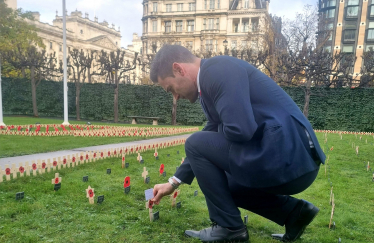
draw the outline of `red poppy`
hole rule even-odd
[[[124,180],[124,188],[128,187],[129,185],[130,187],[130,178],[128,175]]]
[[[90,159],[89,158],[89,155],[87,153],[86,155],[86,160]]]
[[[93,156],[94,156],[95,159],[96,157],[96,153],[95,152]]]
[[[120,154],[122,154],[122,148],[120,151]]]
[[[55,184],[58,184],[59,182],[59,178],[55,178]]]
[[[123,155],[122,159],[123,163],[125,161],[125,157]]]
[[[161,175],[164,171],[164,164],[161,164],[160,169],[159,170]]]
[[[80,159],[81,161],[85,159],[84,158],[83,156],[80,156]]]
[[[63,159],[63,164],[66,164],[67,162],[66,158]]]
[[[93,191],[92,190],[91,188],[88,192],[90,198],[91,196],[91,199],[94,195]]]
[[[57,161],[53,161],[53,166],[56,167],[57,165]]]
[[[24,173],[24,167],[20,166],[22,167],[19,167],[19,169],[20,173]]]
[[[150,200],[148,205],[149,209],[152,209],[153,207],[154,202],[151,200]]]
[[[110,151],[108,151],[108,156],[110,156]]]
[[[173,196],[173,198],[176,198],[178,196],[178,192],[175,192]]]
[[[115,149],[114,151],[114,155],[118,154],[117,153]]]
[[[101,152],[101,157],[103,157],[103,152]]]
[[[11,171],[10,168],[7,168],[5,169],[6,175],[10,175]]]

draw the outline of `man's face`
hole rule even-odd
[[[191,76],[187,73],[186,74],[186,69],[181,72],[178,71],[174,72],[175,77],[167,77],[164,79],[158,78],[158,82],[161,87],[167,92],[171,92],[175,98],[176,100],[181,99],[186,99],[193,103],[197,100],[198,96],[198,92],[196,84]]]

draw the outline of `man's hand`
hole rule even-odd
[[[160,202],[160,201],[164,196],[169,195],[174,192],[174,189],[170,183],[165,183],[163,184],[156,184],[154,187],[153,191],[154,197],[152,200],[154,203],[158,205]]]

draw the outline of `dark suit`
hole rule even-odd
[[[203,189],[206,183],[213,181],[218,184],[223,177],[219,180],[214,179],[219,175],[209,175],[209,181],[201,183],[198,176],[199,170],[212,171],[217,167],[219,171],[226,173],[229,187],[221,186],[232,192],[236,187],[248,188],[247,194],[264,192],[272,194],[278,194],[275,189],[287,185],[287,190],[280,190],[279,194],[290,195],[303,190],[311,184],[318,172],[320,162],[324,163],[325,156],[320,147],[311,125],[294,102],[274,81],[257,69],[246,62],[238,59],[226,56],[220,56],[201,61],[199,76],[201,93],[200,101],[208,121],[203,131],[194,134],[186,141],[186,151],[187,157],[176,173],[175,176],[185,183],[190,184],[196,175],[200,186],[206,196],[210,214],[219,214],[226,210],[224,205],[213,210],[209,207],[217,207],[218,202],[210,200],[211,189]],[[232,219],[216,217],[221,225],[226,221],[230,221],[229,225],[237,223],[237,214]],[[297,184],[288,184],[295,181],[299,184],[303,181],[309,181],[304,186],[293,191]],[[311,140],[315,147],[314,152],[310,147],[308,138],[305,130],[309,133]],[[285,214],[280,219],[271,219],[280,224],[284,224]],[[313,173],[313,179],[305,180],[305,176]],[[291,198],[282,198],[282,204],[286,204]],[[222,156],[215,157],[210,153],[221,154]],[[207,175],[201,174],[201,182]],[[240,198],[236,202],[234,197],[236,207],[240,202]],[[216,167],[209,167],[208,161]],[[238,213],[234,213],[228,213],[229,217]],[[286,211],[292,210],[290,205]],[[273,217],[258,213],[266,217]],[[295,200],[292,205],[296,204]]]

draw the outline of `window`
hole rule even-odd
[[[325,18],[334,18],[335,16],[335,9],[330,9],[326,11],[325,12]]]
[[[175,45],[181,45],[181,41],[177,41],[176,40]]]
[[[194,31],[194,20],[188,20],[187,23],[187,31],[192,32]]]
[[[196,10],[196,6],[195,3],[189,3],[189,11],[195,11]]]
[[[336,0],[325,0],[322,4],[322,8],[331,7],[336,6]]]
[[[157,32],[157,20],[153,20],[155,21],[152,21],[152,30],[153,32]]]
[[[176,21],[176,32],[182,32],[183,22],[184,21]]]
[[[374,5],[371,5],[370,8],[370,17],[374,17]]]
[[[370,28],[368,29],[374,28],[374,22],[369,22],[368,28]]]
[[[243,32],[249,32],[249,21],[246,21],[242,23],[243,25]]]
[[[374,45],[366,45],[366,51],[370,51],[371,49],[374,50]]]
[[[353,45],[347,45],[343,46],[342,52],[347,53],[353,53]]]
[[[357,22],[355,21],[346,21],[345,25],[345,29],[357,29]]]
[[[206,18],[204,18],[203,21],[203,30],[206,30]]]
[[[62,45],[59,45],[59,50],[61,53],[62,49]]]
[[[157,1],[156,3],[155,1],[153,4],[153,12],[157,12],[158,10],[157,11],[158,5]]]
[[[348,6],[346,12],[347,10],[346,15],[346,17],[349,18],[357,18],[358,16],[358,14],[359,6]]]
[[[332,34],[332,33],[327,34],[329,35],[328,41],[332,41],[332,37],[333,39]]]
[[[247,45],[247,41],[246,40],[242,40],[241,43],[241,45],[244,49]]]
[[[187,49],[192,50],[193,46],[193,41],[186,41],[186,45]]]
[[[367,40],[370,41],[374,41],[374,29],[368,29]]]
[[[171,21],[165,21],[165,32],[171,32]]]
[[[177,11],[183,11],[183,3],[178,3],[177,6]]]
[[[211,38],[210,40],[206,40],[206,50],[209,51],[213,51],[213,41]]]
[[[220,0],[217,0],[217,9],[220,9]]]
[[[231,43],[231,47],[232,49],[236,49],[237,47],[237,41],[235,40],[234,39]]]
[[[214,28],[214,19],[212,18],[210,18],[208,24],[208,28],[209,30],[213,30]]]
[[[330,23],[326,25],[326,30],[332,30],[333,28],[333,23]]]
[[[207,0],[204,0],[204,8],[206,11],[207,7]]]
[[[219,30],[219,18],[217,18],[216,21],[216,30]]]
[[[348,29],[344,30],[344,41],[355,41],[355,36],[356,30],[355,30]]]
[[[353,5],[359,5],[359,0],[348,0],[347,6],[348,4],[348,6]]]
[[[172,12],[172,4],[166,4],[166,12]]]
[[[83,34],[83,30],[81,28],[80,33]]]
[[[331,52],[331,46],[325,46],[324,49],[326,52]]]
[[[215,0],[210,0],[210,9],[214,9],[215,5]]]
[[[244,0],[244,8],[248,9],[249,7],[249,0]]]
[[[50,43],[50,49],[54,48],[53,47],[53,45],[51,41]]]

